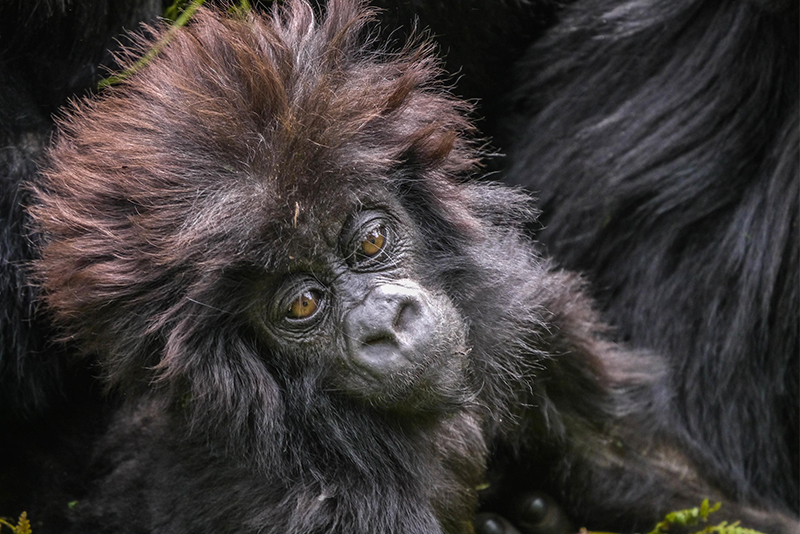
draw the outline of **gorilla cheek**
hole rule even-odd
[[[399,390],[448,387],[461,368],[466,353],[463,322],[447,298],[429,292],[411,280],[398,280],[376,286],[369,291],[363,301],[345,315],[343,325],[346,344],[347,367],[354,375],[354,382],[359,390],[379,388],[375,393],[384,394]]]

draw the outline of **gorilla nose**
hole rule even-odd
[[[347,314],[344,324],[348,353],[355,363],[373,372],[384,373],[400,369],[416,362],[424,355],[427,338],[435,327],[432,323],[433,315],[421,289],[417,287],[393,283],[380,285],[372,289],[364,300]]]

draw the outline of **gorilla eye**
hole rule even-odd
[[[370,258],[377,256],[383,249],[386,242],[386,231],[384,227],[380,226],[369,231],[360,244],[360,248],[359,253],[365,257]]]
[[[353,251],[350,259],[352,267],[358,270],[370,270],[381,269],[386,266],[389,258],[389,250],[393,247],[392,238],[392,234],[386,225],[382,224],[374,224],[366,227],[366,231],[360,232],[354,241],[351,250]]]
[[[286,315],[289,319],[298,320],[308,319],[314,316],[320,307],[322,295],[316,290],[310,289],[304,291],[294,300],[289,304]]]
[[[354,218],[343,229],[340,239],[341,252],[351,269],[357,272],[371,272],[384,270],[397,265],[398,256],[402,243],[399,239],[399,234],[395,231],[396,223],[386,212],[375,210],[366,210],[355,214]]]

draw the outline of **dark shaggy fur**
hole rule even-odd
[[[46,322],[35,315],[35,290],[28,282],[24,266],[34,255],[29,241],[24,206],[29,204],[25,188],[35,174],[54,127],[50,116],[73,95],[84,93],[95,85],[102,75],[97,64],[113,65],[109,51],[113,49],[125,28],[133,29],[143,20],[152,20],[162,11],[161,3],[154,0],[98,0],[91,2],[60,1],[56,0],[29,2],[10,0],[0,4],[0,380],[0,424],[15,424],[40,415],[53,399],[63,394],[65,369],[58,355],[46,342],[52,335]]]
[[[479,485],[504,473],[484,473],[489,450],[510,450],[517,465],[534,466],[551,491],[563,495],[573,516],[590,525],[644,529],[666,511],[729,495],[702,480],[661,421],[660,360],[608,343],[576,276],[554,269],[534,251],[519,229],[531,212],[520,193],[468,181],[478,161],[464,107],[437,84],[438,70],[427,43],[412,43],[393,56],[364,44],[364,27],[371,14],[349,0],[332,0],[321,24],[305,2],[294,0],[268,18],[255,15],[240,19],[203,11],[140,73],[96,99],[77,104],[64,118],[32,211],[45,244],[37,268],[49,306],[70,340],[100,360],[104,380],[126,396],[108,432],[97,444],[86,490],[63,489],[77,501],[71,532],[165,532],[396,533],[468,532]],[[374,294],[373,284],[416,288],[428,299],[438,351],[379,380],[355,374],[350,358],[349,315]],[[371,212],[381,212],[396,242],[375,274],[352,268],[353,257],[342,252],[352,220]],[[300,276],[329,298],[320,322],[289,335],[272,310],[281,287]],[[791,531],[792,521],[728,503],[729,515],[768,531]]]
[[[133,29],[143,20],[153,20],[163,9],[160,1],[148,0],[5,0],[0,3],[0,429],[0,516],[16,517],[24,510],[32,511],[38,501],[47,499],[44,489],[52,486],[51,477],[65,479],[64,465],[81,474],[81,452],[86,449],[85,442],[71,448],[62,439],[64,430],[82,427],[72,416],[79,412],[79,419],[97,426],[96,411],[101,405],[91,387],[91,377],[82,364],[68,365],[64,347],[53,345],[55,333],[45,317],[37,312],[36,289],[30,282],[25,266],[35,255],[35,247],[29,239],[29,223],[24,207],[30,204],[28,186],[35,176],[54,128],[51,114],[72,95],[87,93],[103,75],[97,64],[113,65],[108,49],[116,47],[125,28]],[[38,518],[34,518],[34,532],[38,527]]]
[[[530,187],[541,200],[543,229],[537,234],[552,255],[569,267],[588,272],[597,294],[619,338],[669,356],[669,373],[663,378],[670,392],[670,425],[683,429],[682,442],[705,471],[748,500],[800,511],[798,420],[800,300],[798,137],[798,13],[796,2],[636,1],[585,0],[575,3],[563,13],[563,21],[532,47],[519,69],[520,82],[514,91],[517,116],[508,125],[509,181]]]

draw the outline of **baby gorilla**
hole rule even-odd
[[[159,31],[142,49],[161,39],[161,52],[127,80],[66,113],[32,211],[44,242],[37,270],[50,308],[71,341],[98,360],[105,382],[123,398],[112,423],[93,451],[94,465],[76,499],[71,532],[141,533],[255,532],[264,533],[470,533],[479,490],[490,481],[489,502],[504,503],[520,477],[561,498],[573,520],[591,527],[648,528],[666,511],[697,505],[705,497],[727,497],[695,476],[690,459],[680,455],[660,417],[660,393],[653,385],[661,363],[606,342],[576,276],[556,270],[536,255],[520,229],[533,212],[520,192],[470,180],[480,157],[464,103],[450,97],[437,81],[440,73],[429,43],[415,40],[397,53],[382,52],[362,37],[373,13],[351,0],[331,0],[321,23],[305,0],[291,0],[268,17],[200,11],[186,29]],[[793,525],[740,506],[731,515],[767,529]]]

